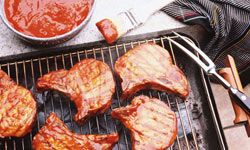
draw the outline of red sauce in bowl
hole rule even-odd
[[[92,7],[94,0],[5,0],[4,6],[6,17],[10,24],[18,31],[30,36],[43,38],[47,38],[56,36],[64,34],[70,31],[82,23],[86,18],[88,14]]]

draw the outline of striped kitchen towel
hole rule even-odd
[[[225,67],[223,62],[228,53],[229,54],[232,55],[235,59],[238,69],[242,75],[241,77],[246,79],[244,81],[249,83],[250,81],[250,21],[250,0],[176,0],[176,1],[168,5],[161,10],[164,12],[182,22],[189,24],[198,24],[204,27],[209,33],[213,35],[211,41],[206,45],[204,50],[215,62],[218,67]]]

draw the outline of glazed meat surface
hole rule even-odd
[[[76,106],[78,111],[74,118],[77,122],[81,124],[85,122],[88,118],[97,114],[103,113],[109,108],[111,104],[112,96],[115,90],[115,85],[112,73],[108,65],[100,61],[93,59],[85,59],[75,65],[69,70],[60,70],[51,72],[45,75],[38,79],[37,86],[37,90],[46,90],[51,89],[56,90],[63,93],[67,96],[74,102]]]
[[[30,91],[23,87],[16,84],[4,71],[0,70],[0,138],[11,137],[21,137],[25,135],[29,132],[31,131],[33,123],[36,117],[37,108],[36,107],[36,103]]]
[[[148,44],[143,44],[136,47],[130,50],[117,60],[115,64],[115,72],[118,74],[122,81],[122,88],[123,92],[122,99],[126,99],[127,98],[138,91],[144,89],[153,89],[167,92],[172,93],[178,95],[184,99],[186,99],[189,93],[189,87],[187,79],[183,73],[178,67],[173,64],[171,57],[167,50],[155,44],[151,43],[146,43]]]
[[[150,98],[146,96],[138,96],[133,99],[131,104],[125,107],[114,109],[111,114],[114,118],[118,119],[130,130],[132,143],[132,150],[162,150],[172,145],[177,135],[177,120],[174,112],[170,110],[170,108],[163,102],[159,100],[154,98]]]
[[[39,150],[52,150],[50,149],[57,150],[107,150],[112,149],[113,145],[117,142],[119,138],[118,134],[98,135],[81,135],[74,133],[70,132],[66,125],[59,119],[55,113],[51,113],[47,120],[45,124],[35,136],[34,136],[32,145],[34,149]]]

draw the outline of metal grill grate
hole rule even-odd
[[[94,58],[102,61],[106,63],[114,70],[114,64],[117,58],[123,55],[128,50],[137,45],[147,42],[154,42],[168,49],[175,63],[186,72],[187,68],[183,56],[178,57],[171,44],[167,41],[165,37],[148,40],[128,43],[107,47],[89,49],[73,50],[69,53],[63,53],[59,55],[39,58],[34,58],[27,60],[20,61],[3,64],[0,65],[0,68],[6,72],[19,84],[31,90],[34,94],[38,103],[38,117],[31,133],[22,138],[8,138],[0,140],[0,149],[32,149],[32,138],[44,124],[45,120],[51,112],[56,112],[57,114],[72,131],[82,134],[103,134],[115,132],[119,132],[120,139],[114,148],[120,150],[127,149],[131,149],[130,136],[128,130],[117,121],[111,118],[110,113],[113,108],[129,105],[129,100],[125,101],[121,101],[119,97],[121,90],[120,84],[117,80],[116,92],[113,97],[113,102],[110,110],[103,115],[93,117],[86,123],[82,126],[79,126],[74,122],[72,117],[76,112],[74,104],[68,100],[68,98],[54,91],[48,91],[41,94],[36,92],[34,86],[37,78],[53,70],[64,69],[68,69],[70,68],[79,61],[86,58]],[[190,97],[186,103],[172,95],[168,95],[163,92],[153,91],[151,90],[142,92],[138,94],[144,94],[149,96],[158,98],[166,102],[176,114],[178,116],[179,132],[176,142],[168,149],[178,149],[182,150],[191,149],[200,149],[205,148],[206,143],[201,133],[202,125],[197,118],[195,119],[191,110],[194,110],[194,106],[200,105],[195,102],[191,83],[191,91]]]

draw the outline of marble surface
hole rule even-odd
[[[102,40],[103,38],[96,28],[95,23],[101,19],[118,13],[122,11],[146,2],[150,0],[96,0],[96,6],[93,14],[89,23],[76,37],[65,43],[56,46],[65,46],[96,41]],[[0,57],[10,55],[23,53],[42,49],[42,47],[37,48],[27,44],[23,42],[11,31],[6,27],[4,23],[0,19]],[[125,36],[154,32],[171,29],[178,28],[186,26],[179,22],[162,12],[158,12],[149,18],[149,19],[144,25],[134,30]]]

